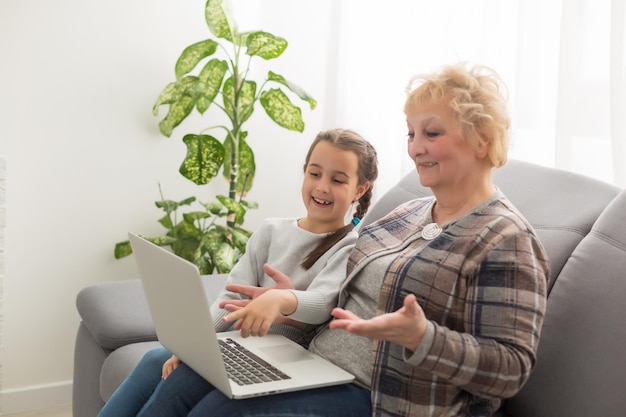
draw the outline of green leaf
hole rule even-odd
[[[165,137],[170,137],[174,127],[178,126],[191,112],[195,105],[195,99],[190,96],[183,96],[181,99],[171,104],[167,115],[159,124],[160,131]]]
[[[169,214],[177,210],[180,206],[189,205],[195,201],[196,197],[192,196],[182,200],[178,202],[171,200],[163,200],[155,202],[156,207],[161,209]]]
[[[262,93],[260,99],[261,104],[270,118],[279,125],[287,129],[294,131],[303,132],[304,128],[304,123],[302,119],[301,111],[299,107],[293,105],[289,99],[281,89],[270,89]]]
[[[171,82],[165,87],[158,97],[153,107],[153,115],[156,116],[158,115],[158,109],[160,105],[165,104],[169,104],[173,103],[177,101],[182,97],[184,89],[179,82]]]
[[[209,135],[199,135],[189,134],[183,137],[183,141],[187,147],[187,154],[185,159],[179,169],[179,172],[186,178],[199,185],[208,183],[212,178],[216,176],[224,160],[225,153],[223,145],[216,139]]]
[[[224,107],[226,112],[233,122],[238,124],[240,126],[251,116],[254,110],[254,106],[256,91],[256,82],[246,80],[241,83],[238,93],[238,95],[233,87],[233,78],[231,77],[225,80],[222,91]],[[235,114],[235,105],[237,110]]]
[[[202,249],[203,253],[208,253],[211,259],[211,263],[214,263],[213,260],[214,259],[213,254],[217,251],[221,244],[226,242],[225,232],[224,228],[220,226],[216,226],[215,228],[211,229],[204,234],[201,239],[200,246]]]
[[[238,252],[231,246],[227,243],[222,243],[214,253],[212,253],[212,259],[215,266],[217,270],[221,273],[228,273],[236,263],[238,258]]]
[[[168,215],[166,215],[161,218],[158,221],[162,226],[168,230],[173,230],[174,228],[174,224],[173,224],[170,216]]]
[[[186,237],[177,239],[171,246],[174,253],[179,256],[190,261],[190,262],[194,262],[196,258],[196,253],[200,240],[198,237]]]
[[[174,229],[172,233],[175,238],[179,241],[188,238],[193,238],[199,240],[202,234],[202,230],[196,226],[193,222],[187,221],[187,219],[183,219],[183,221],[179,222]]]
[[[191,45],[184,49],[177,61],[175,67],[176,78],[179,79],[194,69],[201,60],[215,53],[219,44],[215,41],[211,39],[206,39],[208,40],[201,41]]]
[[[176,242],[176,239],[170,236],[159,236],[157,237],[147,238],[147,240],[159,246],[168,246]]]
[[[220,60],[215,58],[209,61],[200,72],[199,77],[201,88],[201,92],[197,102],[197,109],[202,114],[205,112],[214,100],[218,93],[222,84],[223,79],[228,69],[228,65],[226,61]]]
[[[232,10],[229,3],[222,0],[207,0],[205,7],[205,19],[208,27],[212,34],[218,38],[223,38],[228,40],[232,40],[232,34],[236,32],[236,27],[234,23],[234,19],[232,17]]]
[[[241,252],[245,252],[247,242],[251,236],[251,232],[241,228],[236,228],[231,231],[233,243],[237,249],[241,251]]]
[[[224,206],[221,203],[217,202],[211,202],[209,203],[201,203],[206,209],[209,212],[214,215],[218,215]]]
[[[153,107],[153,115],[157,116],[159,106],[165,104],[172,104],[178,102],[186,96],[193,97],[197,95],[197,84],[199,81],[198,77],[193,76],[189,76],[168,84],[159,95]]]
[[[123,258],[132,254],[132,249],[129,241],[122,241],[124,242],[119,242],[115,245],[114,254],[115,259],[119,259]]]
[[[268,80],[277,82],[287,87],[291,91],[297,95],[301,100],[308,102],[311,110],[314,110],[318,102],[310,96],[306,91],[299,86],[289,81],[282,76],[271,71],[268,71]]]
[[[200,274],[205,275],[213,274],[214,268],[210,260],[211,259],[204,256],[200,256],[195,259],[194,263],[198,267]]]
[[[216,197],[229,211],[234,213],[236,217],[236,224],[242,224],[244,220],[244,216],[246,212],[246,208],[241,204],[235,200],[229,198],[225,196],[218,195]]]
[[[245,200],[241,200],[241,203],[249,209],[255,209],[259,207],[259,205],[258,203]]]
[[[258,31],[249,34],[247,38],[247,49],[246,54],[250,56],[258,56],[266,60],[274,59],[280,56],[287,47],[288,43],[284,38],[278,37],[266,32]]]
[[[129,255],[132,254],[132,248],[129,241],[118,242],[115,246],[114,255],[116,259],[120,259]],[[167,236],[158,236],[160,237],[146,238],[151,242],[160,246],[167,246],[171,244],[177,240]]]
[[[183,217],[185,221],[186,222],[190,223],[194,223],[196,221],[204,219],[211,217],[209,213],[205,212],[201,212],[195,211],[196,212],[183,213]]]
[[[255,174],[256,168],[253,151],[249,146],[246,140],[247,132],[240,132],[240,138],[238,148],[238,175],[237,182],[235,189],[237,193],[246,193],[251,189]],[[231,169],[231,154],[233,149],[231,136],[229,134],[224,142],[225,155],[223,173],[224,178],[228,181],[230,181]]]

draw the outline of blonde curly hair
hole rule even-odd
[[[407,87],[407,98],[404,108],[405,114],[413,112],[420,104],[434,101],[445,105],[459,121],[462,127],[463,133],[469,144],[476,150],[483,145],[489,145],[488,160],[492,167],[500,167],[506,163],[510,141],[510,128],[511,124],[507,103],[508,93],[502,80],[494,70],[486,66],[469,64],[463,62],[443,67],[439,71],[428,74],[422,74],[412,77]]]

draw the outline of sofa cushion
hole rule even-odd
[[[621,190],[617,187],[583,175],[515,160],[509,160],[505,166],[494,171],[494,181],[534,227],[549,256],[550,266],[550,289],[568,259],[572,251],[589,232],[597,218]]]
[[[120,347],[111,353],[104,362],[101,369],[100,380],[100,393],[102,398],[106,403],[117,388],[124,380],[147,351],[157,347],[162,346],[157,342],[141,342]]]
[[[555,283],[549,298],[538,353],[537,365],[526,385],[518,395],[507,403],[507,413],[512,416],[527,416],[540,417],[565,416],[572,417],[605,416],[621,414],[626,410],[626,363],[622,360],[626,336],[626,329],[624,325],[626,290],[626,190],[611,203],[598,219],[591,231],[576,248]]]

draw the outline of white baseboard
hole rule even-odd
[[[40,409],[71,404],[72,400],[72,380],[50,384],[36,385],[18,389],[5,389],[0,392],[0,414],[6,414]]]

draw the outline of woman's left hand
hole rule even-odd
[[[380,315],[368,320],[362,319],[351,312],[340,308],[333,309],[332,315],[336,318],[329,323],[330,329],[343,329],[351,333],[377,340],[386,340],[400,345],[414,352],[419,345],[426,331],[428,321],[425,316],[422,309],[417,302],[415,295],[410,294],[405,297],[403,307],[394,312]]]

